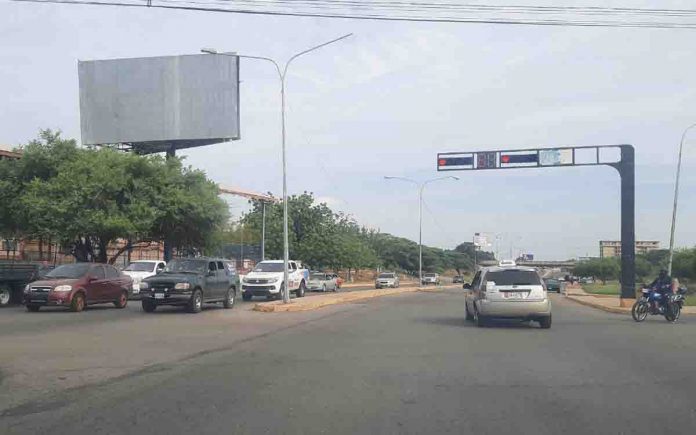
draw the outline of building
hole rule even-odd
[[[4,145],[0,145],[0,160],[7,159],[17,159],[21,158],[21,154],[22,153],[13,151],[11,147],[9,146]]]
[[[621,241],[600,241],[599,244],[600,254],[600,258],[621,257]],[[659,241],[635,241],[635,254],[645,254],[649,252],[661,249]]]

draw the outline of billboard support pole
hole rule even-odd
[[[166,236],[163,243],[164,244],[163,253],[165,262],[170,262],[172,258],[172,250],[173,252],[171,240],[170,241]],[[176,157],[176,144],[171,144],[168,148],[166,152],[166,159],[168,160]]]

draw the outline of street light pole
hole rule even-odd
[[[284,246],[283,250],[284,270],[283,293],[282,295],[284,303],[289,303],[290,299],[289,292],[289,276],[288,272],[289,254],[288,217],[287,182],[286,145],[286,113],[285,115],[286,99],[285,89],[288,68],[292,61],[303,55],[328,45],[343,40],[353,35],[350,33],[302,51],[294,55],[286,62],[282,71],[279,64],[275,60],[271,58],[260,56],[242,55],[231,53],[220,53],[213,49],[202,49],[201,51],[205,53],[219,55],[268,61],[274,65],[280,82],[281,106],[281,120],[282,154],[283,186],[283,236]]]
[[[684,130],[680,143],[679,149],[677,170],[676,174],[674,198],[672,221],[671,225],[670,244],[669,252],[668,273],[671,277],[672,271],[673,259],[674,245],[677,209],[678,201],[679,185],[682,159],[683,145],[688,131],[696,126],[696,124],[692,124]]]
[[[425,186],[430,183],[440,180],[450,179],[459,180],[459,178],[455,176],[448,176],[431,179],[419,183],[418,181],[406,177],[388,176],[383,177],[388,180],[399,180],[412,183],[419,187],[419,286],[422,286],[422,216],[423,194]]]

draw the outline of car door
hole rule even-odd
[[[471,288],[468,292],[466,299],[468,302],[468,307],[471,312],[473,311],[474,307],[473,308],[474,303],[481,280],[481,271],[478,271],[475,275],[473,281],[472,279]]]
[[[106,291],[106,295],[107,299],[113,301],[118,300],[123,289],[124,289],[120,273],[116,268],[111,265],[104,265],[105,273],[106,277],[105,281]]]
[[[219,298],[219,280],[218,278],[216,262],[212,261],[209,261],[208,266],[208,270],[205,279],[206,284],[204,292],[204,299],[207,300]]]
[[[229,283],[228,272],[224,265],[222,261],[216,261],[217,268],[218,284],[218,298],[223,299],[226,297],[226,292],[229,287]]]
[[[90,279],[86,285],[86,303],[96,303],[108,300],[109,289],[105,274],[104,266],[100,264],[92,266],[89,270]]]

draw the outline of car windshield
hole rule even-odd
[[[141,272],[153,272],[156,262],[133,262],[128,265],[124,270],[126,271]]]
[[[262,262],[257,265],[253,270],[255,272],[283,272],[283,263],[264,263]]]
[[[62,265],[53,270],[49,272],[45,275],[47,278],[51,278],[55,279],[60,278],[67,278],[72,279],[79,278],[83,276],[87,273],[89,269],[92,265],[91,263],[76,263],[74,264]]]
[[[427,273],[423,275],[426,277],[431,278],[436,276],[436,274],[432,273]]]
[[[541,285],[540,279],[537,273],[533,271],[517,270],[506,270],[502,271],[496,271],[488,273],[485,278],[487,282],[495,282],[496,285],[500,286],[523,285]]]
[[[393,278],[396,276],[392,273],[383,273],[379,275],[379,278]]]
[[[172,262],[168,263],[165,269],[165,274],[166,272],[173,273],[205,273],[207,269],[207,261],[203,260],[181,259],[177,260],[173,260]]]

